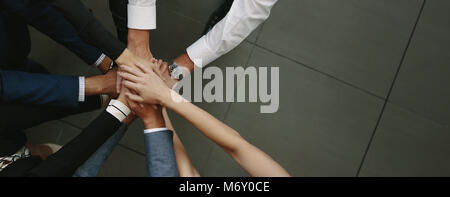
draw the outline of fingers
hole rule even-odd
[[[139,111],[140,109],[140,108],[137,104],[136,102],[129,100],[128,103],[130,107],[133,111]]]
[[[125,87],[138,93],[140,93],[141,88],[142,87],[137,84],[137,83],[129,81],[128,82],[127,80],[123,82],[123,84]],[[127,93],[129,93],[128,91]]]
[[[162,64],[162,60],[157,60],[157,62],[155,63],[158,67]]]
[[[142,72],[147,73],[151,71],[152,70],[154,69],[150,68],[139,62],[137,62],[136,65]]]
[[[161,62],[157,61],[153,64],[155,64],[157,69],[160,71],[161,71],[161,66],[162,66]]]
[[[139,80],[140,82],[139,77],[137,77],[134,75],[128,73],[120,72],[117,74],[124,79],[128,81],[135,82],[137,83]]]
[[[161,73],[165,73],[167,71],[168,73],[168,63],[167,62],[163,62],[160,66],[159,68]]]
[[[130,101],[133,102],[141,103],[145,101],[143,98],[137,95],[129,93],[125,93],[125,96],[129,99],[129,103]]]
[[[141,63],[140,62],[136,63],[136,66],[140,69],[146,74],[148,74],[153,75],[149,73],[155,73],[159,75],[160,73],[159,69],[157,64],[160,62],[156,60],[152,60],[156,63],[152,63],[152,65],[150,67],[145,65]]]
[[[163,76],[161,74],[162,72],[160,68],[163,63],[163,61],[162,60],[158,60],[157,64],[156,62],[157,65],[157,69],[155,69],[155,73],[159,76]]]
[[[143,71],[141,71],[133,67],[129,66],[122,65],[121,67],[120,65],[120,71],[129,73],[138,77],[140,77],[144,76]]]
[[[116,90],[117,92],[115,93],[120,93],[121,91],[122,81],[122,77],[121,79],[120,75],[117,75],[116,84]]]

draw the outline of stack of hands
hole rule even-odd
[[[164,127],[164,121],[161,115],[164,104],[163,101],[168,100],[171,94],[171,89],[178,81],[171,77],[168,63],[162,60],[155,60],[150,50],[150,40],[148,31],[129,29],[128,36],[128,45],[119,58],[114,61],[119,65],[119,68],[110,71],[104,76],[109,76],[110,79],[115,77],[116,84],[115,91],[112,92],[110,80],[108,93],[111,98],[116,98],[123,103],[128,105],[137,116],[141,118],[146,126],[150,125],[154,126]],[[125,122],[127,124],[135,119],[132,114]]]
[[[120,65],[117,74],[118,78],[117,82],[119,95],[118,100],[130,107],[134,114],[141,118],[147,128],[153,127],[154,128],[161,128],[166,127],[162,115],[163,106],[166,106],[171,99],[172,92],[171,88],[177,81],[170,76],[167,62],[163,62],[162,60],[151,59],[150,62],[145,61],[141,62],[138,62],[132,66],[126,65]]]
[[[120,67],[105,75],[117,76],[117,85],[115,93],[119,93],[117,100],[126,105],[133,111],[124,121],[125,125],[131,123],[136,117],[136,115],[142,119],[146,129],[157,129],[170,127],[170,120],[166,122],[164,108],[170,109],[187,120],[203,133],[207,137],[217,144],[227,153],[245,170],[252,176],[290,176],[286,170],[268,155],[253,145],[248,142],[235,130],[231,128],[205,111],[188,102],[175,92],[172,89],[178,81],[171,76],[168,63],[161,60],[154,59],[149,47],[149,36],[148,31],[133,30],[129,29],[128,38],[128,47],[119,58],[115,61]],[[199,176],[198,172],[190,161],[185,150],[178,137],[174,134],[174,144],[178,170],[180,176]],[[175,59],[175,62],[190,72],[192,72],[195,64],[190,60],[187,54],[184,54]]]

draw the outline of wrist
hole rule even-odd
[[[126,65],[126,63],[132,61],[134,58],[134,56],[132,52],[131,52],[127,47],[122,53],[115,61],[118,65]]]
[[[148,45],[146,46],[130,46],[128,47],[131,52],[136,56],[145,59],[143,60],[152,61],[150,60],[154,57],[153,56]]]
[[[142,119],[142,120],[144,124],[145,129],[163,128],[167,128],[166,127],[164,120],[161,115],[156,115],[158,116],[151,117],[147,117]]]
[[[159,102],[161,102],[161,104],[160,105],[167,108],[167,109],[174,110],[180,105],[178,104],[189,102],[188,100],[187,100],[176,92],[176,91],[169,89],[168,93],[167,94],[168,96]]]
[[[86,77],[85,80],[85,96],[89,96],[103,94],[105,89],[105,83],[104,76],[102,75],[100,76]]]
[[[102,61],[98,67],[99,70],[104,74],[105,74],[111,69],[112,61],[109,57],[105,57],[103,61]]]
[[[120,94],[118,98],[116,99],[125,105],[129,108],[128,102],[127,101],[124,95],[125,94]]]
[[[162,93],[158,99],[157,98],[157,102],[162,106],[166,106],[169,105],[173,101],[172,96],[172,90],[168,88],[166,88]]]
[[[133,29],[129,29],[128,34],[128,48],[133,49],[146,50],[150,51],[149,48],[150,50],[149,43],[150,45],[150,40],[149,38],[150,34],[148,30],[141,30]]]
[[[195,71],[194,70],[195,65],[193,61],[192,61],[187,53],[185,53],[177,57],[174,61],[175,62],[179,65],[185,68],[191,72]]]

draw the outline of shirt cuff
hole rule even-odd
[[[192,61],[193,61],[196,66],[201,68],[209,64],[218,58],[219,58],[219,55],[215,54],[208,46],[206,42],[206,37],[204,36],[198,40],[186,49],[188,55]]]
[[[85,102],[85,77],[81,76],[79,78],[79,93],[78,102]]]
[[[128,116],[131,111],[126,105],[121,102],[117,100],[111,100],[107,108],[106,107],[106,111],[112,115],[116,118],[121,122]]]
[[[145,30],[149,30],[156,29],[156,6],[155,4],[148,6],[144,7],[128,4],[127,8],[128,14],[128,28],[135,29]]]
[[[154,128],[152,129],[148,129],[144,130],[144,134],[149,134],[163,131],[167,131],[170,129],[164,128]]]
[[[98,67],[103,61],[106,57],[106,56],[103,52],[101,55],[94,64],[94,66]]]

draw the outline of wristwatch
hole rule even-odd
[[[175,62],[173,62],[169,67],[169,71],[171,75],[171,77],[179,81],[180,81],[184,78],[181,66],[179,65]]]
[[[108,69],[108,71],[112,70],[117,67],[119,66],[113,61],[112,61]]]

